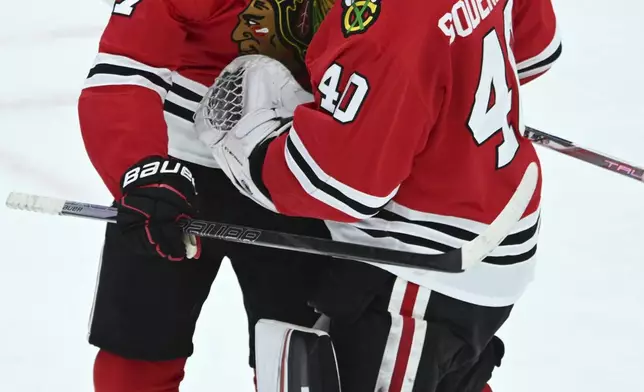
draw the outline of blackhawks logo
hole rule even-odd
[[[260,54],[268,56],[281,62],[293,73],[301,84],[305,85],[309,80],[304,61],[308,46],[314,34],[333,5],[334,0],[248,0],[248,5],[238,16],[238,22],[233,31],[231,37],[238,46],[240,55],[253,54]]]
[[[351,35],[363,33],[368,30],[370,26],[374,24],[380,13],[380,7],[379,0],[342,0],[343,2],[342,30],[346,38]]]

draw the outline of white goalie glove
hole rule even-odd
[[[266,208],[276,212],[274,205],[253,180],[250,164],[250,157],[258,147],[289,129],[295,108],[300,104],[313,101],[313,96],[302,88],[293,77],[289,70],[279,62],[263,55],[249,55],[239,57],[224,68],[201,102],[195,114],[195,127],[201,141],[207,145],[221,168],[240,192]]]

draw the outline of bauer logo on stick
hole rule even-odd
[[[366,32],[376,21],[380,13],[380,8],[381,8],[379,0],[343,0],[342,30],[345,37]]]
[[[62,210],[65,212],[75,213],[79,213],[83,211],[83,206],[71,203],[66,203],[63,208]]]
[[[233,226],[221,223],[195,220],[189,220],[185,219],[178,222],[180,226],[185,232],[199,236],[205,236],[213,238],[220,238],[230,240],[237,240],[243,242],[253,243],[259,239],[263,231],[254,229],[237,226]]]

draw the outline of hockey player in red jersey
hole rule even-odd
[[[209,98],[198,111],[200,138],[208,142],[219,165],[241,192],[264,207],[285,215],[325,219],[334,240],[430,254],[455,250],[481,233],[497,216],[514,193],[528,165],[539,160],[530,141],[522,137],[520,85],[543,74],[562,53],[551,0],[448,0],[442,1],[342,0],[334,5],[311,42],[305,59],[314,93],[313,101],[302,100],[293,112],[293,80],[279,63],[256,55],[236,59],[221,75],[243,75],[244,107],[240,121],[229,130],[209,126],[213,108]],[[533,277],[539,223],[540,183],[524,215],[504,241],[483,262],[458,275],[387,266],[378,268],[364,263],[337,261],[311,302],[331,320],[329,334],[335,346],[342,391],[410,391],[481,392],[503,354],[503,343],[494,336]],[[261,392],[270,391],[275,382],[258,377]],[[214,84],[213,91],[222,91],[224,84]]]
[[[309,40],[331,5],[328,1],[296,0],[119,0],[114,5],[112,15],[100,41],[99,52],[86,80],[79,102],[78,111],[83,138],[91,161],[116,200],[119,208],[118,225],[108,225],[90,327],[89,342],[100,348],[95,364],[95,389],[100,392],[125,392],[178,391],[186,359],[193,352],[192,337],[198,316],[224,256],[230,256],[243,293],[251,333],[258,318],[271,318],[312,326],[318,315],[306,304],[318,266],[323,266],[324,258],[209,241],[199,244],[195,238],[185,238],[176,223],[177,219],[188,216],[255,227],[313,235],[329,235],[322,222],[308,219],[285,218],[267,211],[238,193],[219,169],[208,148],[199,141],[193,129],[193,114],[204,94],[225,65],[241,54],[255,53],[269,55],[286,65],[304,86],[308,81],[303,58]],[[220,322],[227,323],[227,315],[221,315]]]

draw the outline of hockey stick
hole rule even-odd
[[[443,272],[455,273],[462,272],[484,259],[509,235],[515,225],[522,217],[535,191],[538,178],[538,171],[536,163],[531,163],[525,173],[520,184],[508,203],[494,221],[478,236],[458,249],[441,254],[423,254],[362,245],[242,226],[201,220],[184,220],[181,224],[185,232],[202,237],[321,255],[379,264],[418,268]],[[113,223],[116,222],[117,208],[83,203],[27,194],[11,193],[7,199],[6,204],[8,208],[58,215],[87,218]]]
[[[575,143],[530,127],[526,127],[525,136],[536,144],[540,145],[559,152],[594,165],[639,181],[644,183],[644,169],[618,159],[613,158],[607,155],[578,146]]]

